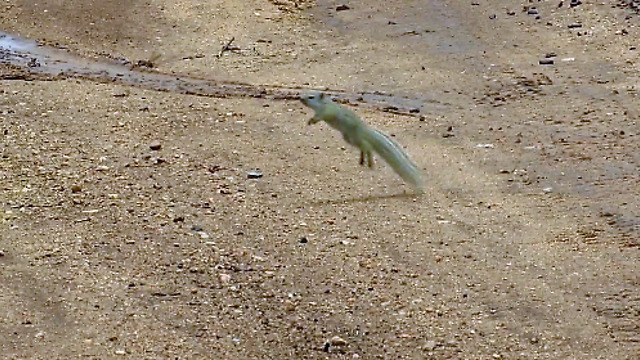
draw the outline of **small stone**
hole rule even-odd
[[[155,151],[160,150],[162,146],[160,142],[157,140],[154,141],[150,143],[152,144],[149,145],[150,149]]]
[[[109,170],[109,167],[105,165],[101,165],[96,167],[96,171],[105,171]]]
[[[572,23],[568,25],[568,28],[581,28],[582,26],[582,24],[580,23]]]
[[[191,229],[193,231],[198,232],[203,230],[203,227],[199,225],[193,225]]]
[[[539,62],[540,65],[553,65],[554,63],[554,59],[550,58],[546,58],[544,59],[540,59]]]
[[[263,175],[261,171],[259,170],[252,170],[247,173],[248,180],[249,179],[257,179],[263,177]]]
[[[530,15],[537,15],[538,13],[538,12],[537,8],[533,7],[527,10],[527,14]]]
[[[336,11],[342,11],[349,10],[350,8],[349,6],[345,4],[341,4],[341,5],[336,6]]]
[[[231,279],[231,276],[227,274],[220,274],[219,277],[220,281],[225,284],[226,284],[230,283]]]
[[[342,338],[338,336],[335,336],[331,338],[328,343],[332,346],[343,346],[347,345],[347,341]]]
[[[432,340],[428,340],[430,341],[427,341],[423,348],[425,349],[423,350],[431,351],[435,349],[437,345],[436,341]]]
[[[121,356],[126,355],[126,352],[123,350],[116,350],[115,353],[116,355],[120,355]]]
[[[299,243],[302,244],[306,244],[308,241],[309,240],[305,237],[301,237],[299,240]]]
[[[78,193],[82,191],[82,188],[78,185],[72,185],[71,188],[72,193]]]

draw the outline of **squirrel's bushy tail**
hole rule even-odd
[[[386,135],[368,127],[365,136],[365,140],[379,156],[383,158],[403,180],[411,185],[418,194],[424,192],[423,185],[423,180],[420,171],[400,146]]]

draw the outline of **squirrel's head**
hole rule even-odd
[[[306,94],[301,96],[301,100],[305,105],[310,106],[314,104],[317,104],[324,101],[325,97],[324,93],[320,92],[314,92],[316,93]]]

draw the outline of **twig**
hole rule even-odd
[[[232,37],[221,49],[218,55],[217,56],[218,58],[222,56],[222,54],[226,51],[236,51],[240,50],[240,48],[235,46],[231,46],[232,43],[235,39],[235,37]]]

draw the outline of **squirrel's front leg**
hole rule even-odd
[[[308,125],[312,125],[318,122],[322,121],[322,119],[318,118],[315,114],[313,117],[308,120]]]

